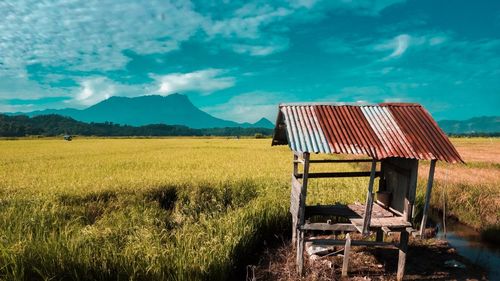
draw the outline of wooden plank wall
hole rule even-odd
[[[415,201],[418,167],[418,160],[399,158],[389,158],[382,161],[382,166],[383,180],[385,184],[385,190],[392,192],[392,198],[390,206],[393,209],[403,214],[408,221],[411,220],[413,206]]]

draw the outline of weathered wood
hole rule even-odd
[[[387,218],[371,218],[370,223],[370,227],[377,228],[381,227],[398,228],[405,228],[411,226],[410,222],[406,221],[406,219],[402,217],[389,217]],[[351,223],[356,227],[360,227],[361,229],[364,224],[364,219],[360,219],[352,218],[354,219],[350,219]]]
[[[380,228],[382,229],[381,230],[386,234],[390,234],[391,232],[391,231],[388,227],[384,226]]]
[[[348,223],[339,223],[335,224],[323,223],[305,223],[301,228],[301,229],[306,230],[310,230],[331,231],[356,231],[356,229],[352,224]]]
[[[348,264],[350,252],[351,244],[350,234],[347,234],[346,239],[344,250],[344,255],[342,269],[342,277],[347,277],[348,269]]]
[[[302,188],[302,184],[296,179],[294,175],[292,175],[292,185],[290,199],[290,213],[291,213],[293,217],[298,217],[299,213],[300,197],[301,190]]]
[[[416,193],[418,174],[418,160],[413,160],[409,163],[413,163],[411,165],[410,173],[409,186],[407,197],[408,200],[405,203],[405,215],[408,221],[412,220],[414,208]]]
[[[430,164],[429,174],[427,184],[426,192],[425,197],[425,201],[422,220],[421,223],[420,232],[420,236],[424,238],[424,232],[426,225],[430,200],[432,190],[434,174],[436,164],[436,160],[432,160]]]
[[[297,233],[297,238],[296,255],[297,273],[300,275],[298,276],[302,276],[303,272],[303,254],[305,241],[304,240],[304,231],[298,230]]]
[[[302,179],[302,183],[300,195],[299,214],[298,218],[297,239],[297,273],[301,276],[303,272],[303,254],[305,240],[304,242],[305,235],[304,234],[305,230],[301,229],[305,222],[305,207],[306,200],[308,179],[309,169],[309,165],[310,153],[303,153],[304,165],[304,173]]]
[[[397,275],[397,279],[398,281],[403,280],[404,273],[405,269],[406,257],[408,246],[409,235],[408,232],[404,231],[400,234],[399,256],[398,260]]]
[[[369,177],[371,176],[371,172],[365,171],[361,171],[363,172],[334,172],[314,173],[309,173],[308,178],[334,178],[353,177]],[[297,173],[297,178],[303,178],[303,174],[299,173],[298,175]],[[375,172],[375,177],[376,177],[380,176],[380,172]]]
[[[351,246],[362,246],[383,247],[392,248],[396,249],[400,246],[398,244],[387,242],[368,241],[362,240],[351,240]],[[309,242],[313,245],[343,245],[345,244],[345,240],[326,239],[307,239],[304,241]]]
[[[306,206],[306,210],[305,214],[306,218],[318,215],[330,216],[334,216],[348,218],[363,218],[365,210],[365,206],[360,204],[356,204],[344,205],[336,204],[338,205],[324,205],[310,206]],[[374,204],[372,210],[372,216],[379,217],[389,217],[402,216],[399,214],[397,214],[386,209],[377,204]]]
[[[364,215],[364,221],[362,229],[362,234],[364,235],[368,234],[369,229],[371,220],[371,216],[373,204],[373,187],[375,178],[376,168],[376,164],[377,164],[376,160],[373,160],[372,162],[370,174],[370,178],[368,188],[366,204],[366,207]]]
[[[376,241],[379,242],[383,242],[384,233],[382,229],[380,228],[376,230]]]
[[[298,213],[299,205],[299,194],[297,194],[297,189],[298,189],[300,193],[300,188],[301,187],[297,188],[297,185],[301,185],[300,184],[296,178],[297,173],[298,175],[298,164],[294,162],[299,158],[294,153],[293,157],[294,161],[293,167],[292,182],[290,201],[290,211],[292,218],[292,245],[295,245],[296,241],[297,233]]]
[[[297,230],[298,232],[297,227],[298,229],[297,221],[297,217],[293,216],[292,217],[292,245],[294,245],[296,244],[297,234]]]

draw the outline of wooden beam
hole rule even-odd
[[[362,232],[363,236],[368,234],[370,225],[372,209],[373,205],[373,187],[375,178],[376,170],[376,165],[377,163],[374,159],[372,162],[369,182],[367,195],[366,206],[365,210],[364,217]]]
[[[359,215],[345,205],[309,205],[311,206],[306,206],[306,213],[305,211],[306,218],[309,217],[317,215],[332,216],[336,216],[349,218],[354,217],[359,217]]]
[[[292,216],[292,244],[293,246],[296,242],[297,232],[298,216],[299,200],[298,201],[299,196],[297,190],[301,190],[300,183],[296,178],[296,176],[298,173],[298,164],[294,162],[297,161],[298,157],[295,153],[293,156],[294,161],[293,166],[292,183],[290,199],[290,212]]]
[[[348,223],[338,223],[334,224],[324,223],[307,223],[302,226],[302,229],[306,230],[310,230],[331,231],[356,231],[356,229],[352,224]]]
[[[399,256],[398,260],[397,275],[397,280],[399,281],[403,280],[404,273],[405,269],[406,257],[408,247],[409,233],[405,231],[402,231],[400,235]]]
[[[431,194],[432,190],[434,174],[436,163],[437,160],[431,160],[427,185],[425,197],[425,201],[422,220],[421,223],[420,232],[420,236],[424,238],[424,232],[426,225]]]
[[[361,240],[351,240],[351,246],[367,246],[376,247],[374,246],[382,247],[395,248],[395,249],[399,248],[399,245],[394,243],[386,242],[369,241]],[[345,240],[325,239],[307,239],[304,241],[312,243],[312,245],[333,245],[331,246],[339,245],[343,245],[345,244]]]
[[[302,177],[302,186],[300,196],[299,212],[297,234],[297,254],[296,258],[297,262],[297,272],[301,277],[303,273],[303,255],[305,239],[305,230],[301,229],[305,222],[305,207],[306,200],[308,179],[309,169],[309,165],[310,153],[303,153],[304,165],[304,173]]]
[[[362,171],[360,172],[336,172],[316,173],[310,173],[308,174],[308,178],[330,178],[351,177],[371,177],[371,172],[367,171]],[[380,176],[380,172],[376,171],[374,175],[376,177]],[[296,174],[297,178],[302,178],[303,174],[298,173],[300,174]]]
[[[348,234],[347,233],[346,240],[344,250],[344,256],[343,260],[342,271],[341,275],[343,278],[347,277],[348,267],[348,262],[350,253],[351,243],[350,235]]]

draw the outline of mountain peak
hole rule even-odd
[[[274,128],[274,123],[273,123],[269,120],[268,119],[263,117],[258,121],[253,124],[254,127],[269,128]]]
[[[32,116],[54,113],[70,117],[78,121],[99,123],[108,122],[125,125],[139,126],[153,124],[182,125],[193,128],[249,127],[272,128],[275,126],[268,120],[263,118],[254,124],[242,124],[217,118],[199,109],[190,101],[188,96],[181,94],[175,93],[167,96],[157,95],[149,95],[134,97],[113,96],[109,98],[82,110],[72,109],[53,110],[37,111],[25,114]]]

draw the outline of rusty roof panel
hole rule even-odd
[[[463,161],[458,153],[446,136],[429,114],[423,107],[417,104],[393,103],[386,103],[377,105],[364,105],[360,106],[328,104],[303,104],[281,105],[277,120],[272,145],[288,144],[292,150],[299,152],[324,153],[363,154],[378,159],[393,157],[398,157],[429,160],[436,159],[454,163]]]

